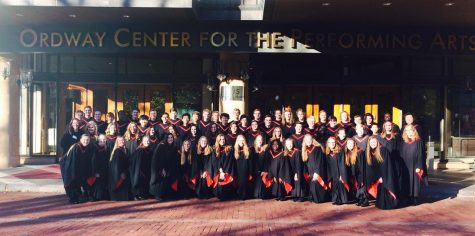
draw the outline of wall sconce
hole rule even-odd
[[[27,88],[30,87],[33,80],[33,71],[30,69],[21,69],[20,72],[20,83],[23,88]]]
[[[6,67],[3,68],[2,73],[3,79],[6,80],[9,76],[10,78],[11,73],[10,68],[10,62],[6,62]]]

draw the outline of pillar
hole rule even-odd
[[[15,167],[20,165],[19,146],[19,111],[20,105],[19,103],[20,89],[16,82],[19,72],[16,61],[0,55],[0,92],[1,96],[0,103],[0,115],[1,119],[0,126],[0,169],[11,167]],[[10,67],[10,76],[5,79],[3,75],[4,68]]]
[[[244,81],[240,79],[241,72],[245,71],[248,72],[249,60],[249,54],[242,54],[220,53],[220,71],[227,74],[226,81],[222,81],[219,85],[219,109],[220,113],[226,112],[231,115],[234,108],[239,108],[242,114],[248,114],[248,99],[249,95],[248,88],[248,81]]]

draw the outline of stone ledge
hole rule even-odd
[[[53,193],[60,193],[64,194],[65,192],[64,187],[61,185],[46,185],[26,184],[8,184],[0,183],[0,192],[32,192]]]

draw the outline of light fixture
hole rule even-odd
[[[15,15],[19,17],[23,17],[24,15],[20,13],[16,13]]]
[[[3,68],[2,73],[3,79],[6,80],[9,76],[10,78],[11,73],[10,68],[10,62],[6,62],[6,66]]]
[[[68,16],[71,18],[76,18],[78,16],[75,14],[69,14]]]
[[[214,86],[211,84],[207,84],[206,87],[210,92],[215,91]]]
[[[386,7],[390,6],[393,4],[390,2],[383,2],[382,5]]]
[[[242,70],[241,69],[240,75],[240,79],[244,81],[250,80],[249,79],[250,77],[248,73],[246,72],[248,71]]]
[[[30,69],[21,69],[20,72],[20,82],[23,88],[27,88],[30,87],[33,80],[33,71]]]
[[[332,4],[329,2],[324,2],[323,1],[322,6],[329,6]]]
[[[451,7],[449,6],[454,6],[455,4],[455,2],[448,2],[444,3],[444,6]]]
[[[227,78],[227,76],[223,73],[218,73],[216,77],[216,78],[221,82]]]
[[[256,85],[254,86],[253,87],[251,91],[252,92],[257,92],[259,89]]]
[[[122,17],[128,19],[126,18],[130,18],[130,15],[124,14]]]

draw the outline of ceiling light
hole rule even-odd
[[[130,15],[126,15],[126,14],[121,17],[125,18],[130,18]]]
[[[68,16],[71,18],[76,18],[78,16],[75,14],[69,14]]]
[[[383,2],[382,5],[385,6],[390,6],[393,4],[390,2]]]
[[[448,7],[453,6],[456,4],[453,2],[447,2],[443,4]]]
[[[323,1],[322,6],[329,6],[332,4],[329,2],[324,2]]]

